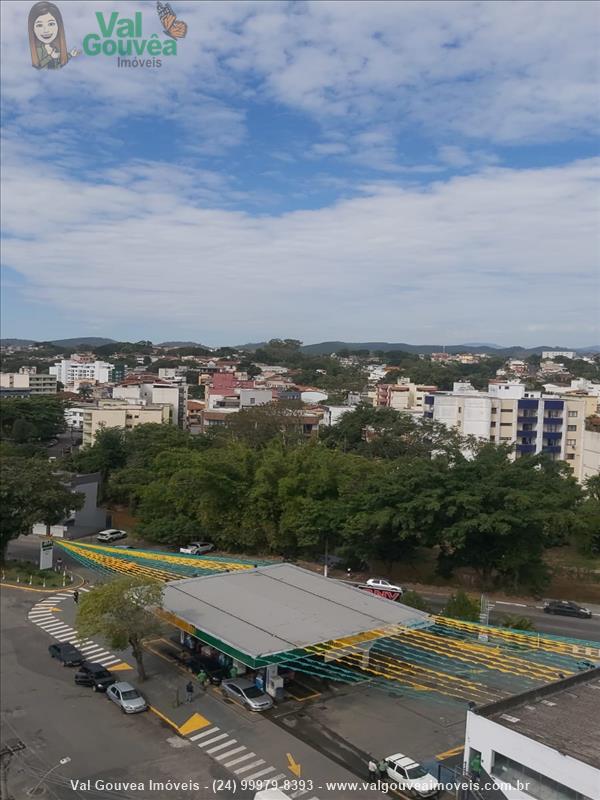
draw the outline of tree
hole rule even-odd
[[[426,599],[421,595],[415,591],[410,590],[403,593],[401,600],[402,604],[428,613],[432,613],[432,608]]]
[[[82,449],[70,457],[68,464],[79,472],[100,472],[105,482],[110,472],[125,465],[127,457],[126,438],[124,430],[117,428],[108,428],[102,427],[97,433],[93,445]]]
[[[92,397],[93,393],[93,390],[90,384],[82,384],[78,390],[78,394],[81,399],[86,400]]]
[[[515,614],[504,615],[500,623],[502,627],[525,631],[534,631],[535,627],[531,619],[527,617]]]
[[[80,599],[76,623],[77,629],[82,637],[99,635],[106,639],[110,647],[121,651],[129,644],[136,662],[138,674],[141,681],[147,680],[143,659],[143,640],[149,636],[158,635],[161,631],[161,623],[152,611],[162,605],[163,584],[144,577],[122,576],[97,587]]]
[[[0,402],[0,417],[1,423],[0,432],[3,438],[11,438],[14,425],[17,420],[26,421],[29,425],[28,429],[34,437],[43,440],[54,438],[57,434],[65,429],[65,422],[64,417],[65,403],[56,397],[48,396],[33,396],[26,398],[3,398]],[[20,430],[25,430],[23,425]]]
[[[19,536],[30,534],[34,523],[56,524],[69,515],[70,511],[81,507],[83,503],[83,495],[71,492],[65,485],[62,478],[53,471],[47,460],[35,458],[24,458],[18,455],[10,454],[1,459],[0,508],[0,561],[4,562],[6,549],[10,540]]]
[[[12,429],[11,437],[14,442],[18,444],[22,444],[30,441],[36,438],[37,431],[32,422],[22,417],[17,417],[14,421]]]
[[[600,556],[600,475],[594,475],[587,479],[585,486],[585,499],[579,508],[575,523],[575,539],[578,548],[581,553],[590,557]]]
[[[469,621],[479,621],[480,613],[480,605],[478,601],[461,590],[459,590],[451,595],[443,612],[445,616],[455,619]]]

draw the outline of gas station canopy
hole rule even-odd
[[[165,584],[163,606],[167,615],[184,623],[181,627],[247,663],[278,661],[277,655],[303,649],[312,645],[373,632],[373,639],[385,635],[384,631],[404,627],[415,628],[428,627],[433,622],[427,614],[399,603],[381,599],[364,591],[291,564],[281,563],[242,571],[221,573],[173,581]]]

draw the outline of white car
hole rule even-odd
[[[377,589],[394,592],[398,592],[403,593],[402,587],[392,584],[388,580],[380,578],[371,578],[366,581],[366,585],[371,587]]]
[[[386,758],[387,776],[402,789],[407,790],[409,794],[415,797],[427,798],[434,797],[441,791],[442,786],[433,775],[426,770],[423,766],[410,757],[403,754],[397,753]]]
[[[180,547],[179,552],[187,554],[198,555],[204,554],[214,550],[215,546],[209,542],[191,542],[190,544],[184,547]]]
[[[106,693],[107,697],[118,705],[123,713],[130,714],[146,711],[148,707],[147,703],[143,696],[130,684],[126,682],[117,682],[108,687]]]
[[[110,542],[118,540],[127,537],[127,533],[125,531],[117,529],[108,529],[100,532],[96,537],[97,541],[102,542]]]

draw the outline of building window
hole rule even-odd
[[[512,422],[501,422],[501,427],[505,427],[507,426],[511,427],[512,426]]]
[[[519,780],[522,785],[526,785],[526,794],[538,800],[592,800],[584,795],[537,772],[499,753],[492,752],[493,761],[491,774],[503,782],[516,786]]]
[[[575,439],[567,439],[566,442],[567,446],[572,447],[576,447],[577,440]]]
[[[569,417],[573,418],[578,416],[578,411],[569,410],[568,413],[568,417]]]
[[[569,453],[567,454],[566,455],[566,459],[569,460],[575,460],[575,454],[573,453]]]
[[[502,408],[501,411],[501,413],[512,413],[513,409],[511,408]],[[537,415],[533,415],[531,416],[535,416]]]
[[[491,421],[490,426],[493,428],[495,428],[497,424],[496,421]]]
[[[577,425],[568,425],[567,427],[567,431],[570,432],[576,432],[577,430]]]

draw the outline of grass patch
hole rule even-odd
[[[8,583],[19,583],[25,585],[31,585],[37,588],[43,588],[45,583],[46,588],[62,588],[63,584],[63,574],[50,570],[41,570],[34,564],[28,561],[8,560],[1,568],[3,580]],[[68,586],[72,583],[71,576],[67,572],[66,585]]]
[[[587,556],[581,553],[572,545],[548,549],[545,554],[545,560],[551,567],[571,567],[579,569],[586,569],[591,571],[600,570],[600,556]]]

